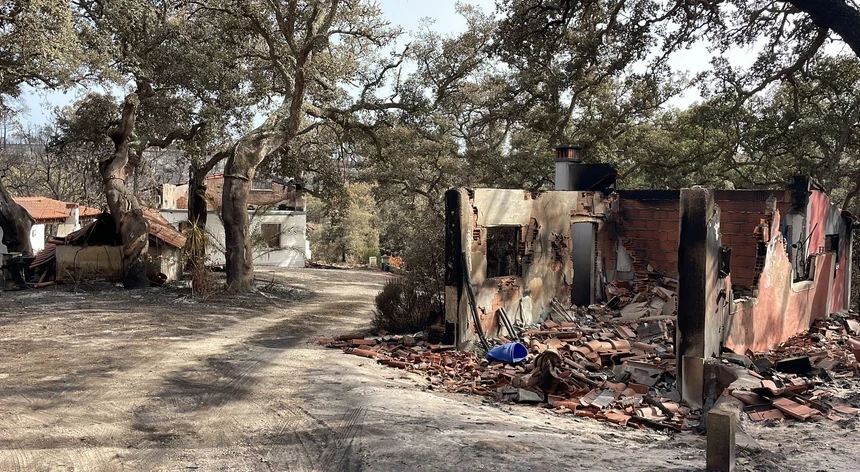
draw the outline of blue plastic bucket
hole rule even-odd
[[[493,360],[493,359],[512,364],[524,360],[528,355],[528,351],[526,347],[519,343],[515,343],[511,342],[491,349],[487,354],[488,360]]]

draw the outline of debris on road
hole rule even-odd
[[[441,388],[454,392],[482,395],[501,401],[545,404],[558,412],[599,419],[621,425],[634,424],[674,430],[687,429],[698,422],[698,417],[680,403],[674,388],[675,359],[670,334],[673,330],[673,316],[644,321],[616,318],[617,312],[596,304],[585,309],[581,308],[564,314],[569,321],[548,321],[521,331],[522,346],[503,338],[496,340],[500,347],[508,346],[514,360],[526,356],[522,362],[503,362],[492,358],[486,360],[474,353],[456,350],[454,345],[430,344],[422,332],[413,336],[385,335],[365,338],[358,335],[348,335],[316,341],[328,347],[343,349],[346,353],[374,359],[390,367],[425,373],[432,388]],[[512,354],[527,345],[527,352]],[[659,297],[649,292],[647,299]]]
[[[824,320],[817,320],[808,332],[797,335],[767,353],[747,355],[752,361],[751,375],[760,380],[761,386],[757,388],[732,390],[728,393],[743,402],[745,411],[752,421],[781,421],[787,418],[803,420],[826,418],[836,421],[857,416],[860,411],[857,406],[845,404],[838,394],[840,390],[852,390],[857,385],[850,382],[860,379],[856,346],[860,348],[860,340],[852,337],[859,316],[854,313],[836,313]]]
[[[429,388],[491,397],[500,402],[540,404],[558,413],[566,413],[616,424],[679,431],[698,428],[705,412],[692,409],[682,403],[675,386],[676,362],[672,337],[675,318],[651,313],[634,320],[618,316],[622,310],[593,305],[587,308],[574,308],[563,317],[572,321],[547,321],[520,331],[522,346],[529,349],[523,362],[504,362],[493,358],[485,359],[474,352],[458,351],[455,346],[428,342],[424,333],[407,336],[387,334],[369,337],[358,334],[315,340],[320,344],[374,360],[390,367],[423,373],[429,382]],[[767,353],[742,355],[727,352],[720,361],[745,371],[760,384],[759,388],[727,390],[715,394],[732,395],[745,405],[744,410],[752,421],[811,420],[821,418],[839,420],[860,414],[859,405],[841,404],[832,386],[836,382],[860,378],[856,356],[860,354],[860,340],[850,337],[858,315],[845,313],[817,321],[809,332],[796,336]],[[653,290],[636,295],[655,310],[653,299],[663,298]],[[497,349],[519,345],[502,338],[494,340]]]

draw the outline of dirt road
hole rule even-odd
[[[364,329],[369,323],[373,298],[385,279],[381,274],[359,271],[296,270],[279,272],[273,277],[298,290],[265,292],[269,295],[196,302],[180,290],[153,289],[128,293],[116,288],[74,292],[70,287],[0,294],[0,462],[0,471],[79,470],[261,471],[420,470],[697,470],[704,466],[704,441],[686,433],[672,438],[656,432],[617,428],[588,420],[556,416],[537,408],[487,405],[478,398],[428,391],[424,379],[308,343],[308,339]],[[741,460],[749,470],[765,470],[783,458],[761,453]]]

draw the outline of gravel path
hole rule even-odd
[[[374,298],[386,276],[368,271],[304,270],[260,274],[301,290],[268,292],[268,297],[258,296],[195,302],[180,290],[151,289],[141,292],[61,287],[38,291],[3,293],[0,331],[0,471],[63,470],[278,471],[405,470],[645,470],[679,471],[700,469],[704,464],[704,441],[687,433],[672,438],[657,432],[619,428],[569,416],[560,417],[534,407],[488,405],[478,398],[432,391],[420,376],[379,366],[369,360],[321,348],[307,340],[368,328]],[[753,470],[781,460],[779,456],[746,453],[744,469]]]

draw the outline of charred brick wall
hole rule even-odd
[[[758,245],[762,237],[755,231],[764,217],[764,202],[752,202],[740,200],[721,200],[716,202],[721,211],[721,219],[720,230],[722,237],[722,244],[731,248],[731,266],[732,282],[747,288],[751,288],[755,285]]]
[[[757,278],[761,271],[761,260],[764,256],[763,252],[761,233],[756,231],[757,227],[766,223],[766,200],[771,196],[775,196],[777,207],[782,212],[786,212],[790,206],[790,194],[787,192],[734,190],[736,191],[715,191],[714,198],[715,203],[720,207],[721,215],[720,231],[722,238],[722,244],[732,248],[731,264],[732,283],[748,288],[753,288],[757,283]]]
[[[638,272],[649,265],[669,276],[677,277],[678,269],[679,215],[679,191],[620,191],[620,221],[617,226],[621,242],[634,260],[634,272]]]

